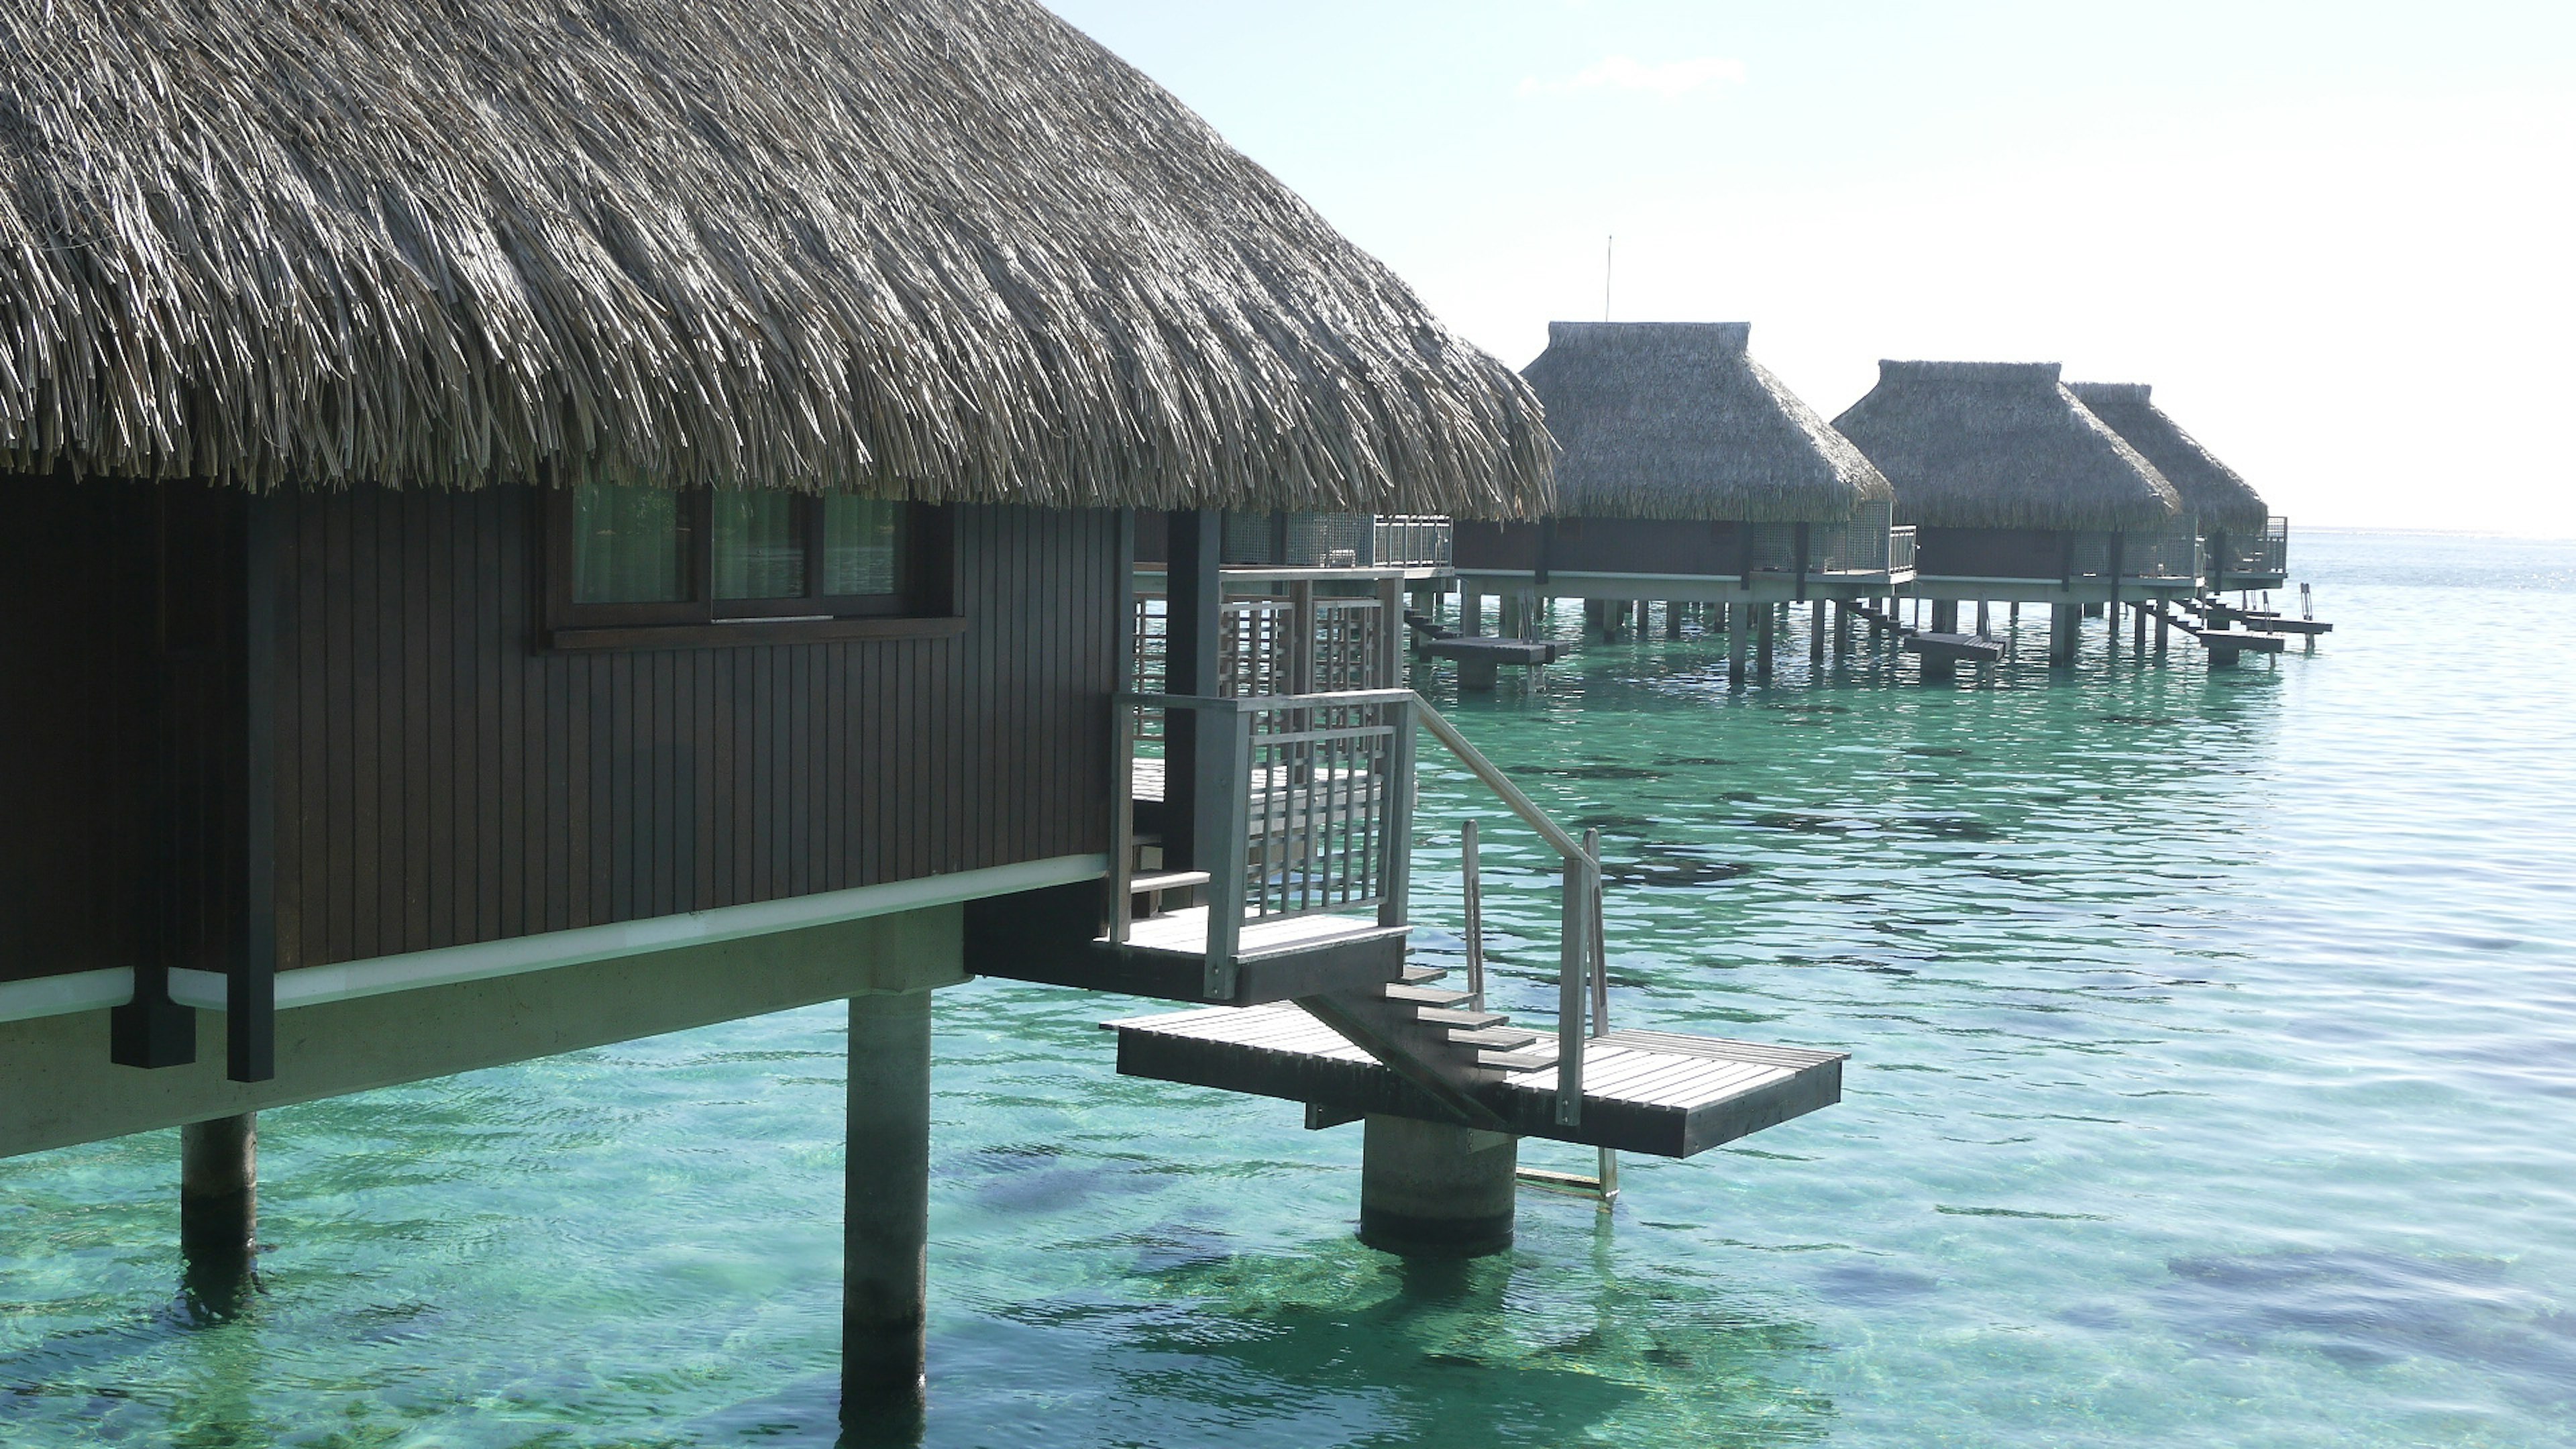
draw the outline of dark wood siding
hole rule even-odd
[[[2019,578],[2055,580],[2061,578],[2066,564],[2067,534],[2050,530],[1961,528],[1924,526],[1918,532],[1916,567],[1918,575],[1981,578]]]
[[[619,652],[536,652],[537,501],[526,489],[457,494],[364,489],[290,497],[281,529],[278,870],[281,969],[689,911],[1106,849],[1108,698],[1123,615],[1114,513],[982,508],[959,513],[956,604],[969,623],[962,637]]]
[[[1536,523],[1457,520],[1453,526],[1453,565],[1459,569],[1476,570],[1533,571],[1538,565],[1540,526]]]
[[[1687,575],[1700,574],[1735,575],[1742,565],[1740,525],[1724,521],[1675,521],[1567,518],[1555,522],[1547,566],[1553,571]]]
[[[222,971],[237,948],[242,883],[241,496],[193,485],[6,477],[0,567],[8,624],[0,639],[0,849],[0,981],[152,962]]]

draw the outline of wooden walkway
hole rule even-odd
[[[1689,1156],[1840,1101],[1843,1054],[1630,1029],[1594,1038],[1585,1051],[1582,1122],[1564,1128],[1555,1123],[1556,1072],[1552,1038],[1525,1050],[1546,1064],[1508,1071],[1478,1094],[1517,1134],[1676,1158]],[[1248,1008],[1221,1007],[1130,1018],[1103,1023],[1117,1035],[1120,1073],[1309,1103],[1335,1119],[1376,1112],[1445,1122],[1451,1115],[1387,1067],[1292,1003]]]

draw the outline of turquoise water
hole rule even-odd
[[[2576,656],[2556,632],[2576,611],[2576,545],[2306,532],[2293,559],[2338,629],[2315,652],[2224,673],[2106,661],[2098,622],[2072,678],[2014,665],[1987,686],[1934,691],[1891,680],[1878,654],[1813,679],[1794,639],[1773,686],[1732,692],[1702,643],[1591,646],[1544,683],[1444,707],[1561,818],[1604,829],[1616,1019],[1852,1051],[1844,1104],[1682,1164],[1629,1159],[1619,1209],[1527,1195],[1515,1252],[1454,1271],[1412,1270],[1354,1244],[1359,1130],[1305,1133],[1293,1105],[1116,1078],[1100,1021],[1135,1004],[990,981],[943,994],[938,1022],[932,1445],[2564,1445],[2576,1432]],[[174,1133],[0,1161],[0,1443],[457,1446],[831,1443],[838,1298],[840,1013],[826,1007],[270,1114],[263,1118],[263,1293],[241,1321],[201,1324],[177,1294]],[[1456,821],[1484,818],[1499,1004],[1532,1021],[1553,998],[1552,896],[1530,841],[1454,772],[1427,779],[1419,870],[1425,954],[1454,956]],[[1575,1167],[1575,1153],[1539,1144],[1524,1161]]]

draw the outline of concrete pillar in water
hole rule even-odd
[[[1748,626],[1747,605],[1737,604],[1725,607],[1730,681],[1739,684],[1745,680],[1747,660]]]
[[[1679,601],[1667,600],[1665,604],[1664,636],[1667,641],[1676,641],[1682,638],[1682,625],[1684,614],[1684,605]]]
[[[2165,613],[2160,610],[2156,613],[2154,630],[2155,636],[2154,648],[2157,655],[2162,656],[2167,652],[2169,625]]]
[[[1483,599],[1481,593],[1462,587],[1460,591],[1460,609],[1457,631],[1463,636],[1478,636],[1482,634]]]
[[[853,997],[850,1001],[845,1185],[842,1421],[884,1430],[919,1420],[925,1364],[926,1255],[930,1112],[931,992],[924,990]]]
[[[1957,633],[1958,603],[1954,600],[1937,600],[1932,602],[1930,633]],[[1921,677],[1925,683],[1951,681],[1956,675],[1955,661],[1944,657],[1926,655],[1922,659]]]
[[[1826,600],[1818,599],[1811,602],[1809,653],[1810,663],[1821,663],[1824,657],[1827,626],[1827,605]]]
[[[1979,637],[1986,637],[1989,633],[1990,614],[1988,601],[1979,600],[1977,604],[1976,617],[1976,632]]]
[[[1373,1114],[1365,1119],[1359,1237],[1371,1248],[1406,1256],[1468,1258],[1504,1251],[1511,1245],[1516,1204],[1517,1137],[1462,1127]]]
[[[1834,653],[1838,659],[1846,657],[1851,653],[1854,611],[1850,600],[1837,600],[1833,606]]]
[[[2142,659],[2146,652],[2148,613],[2148,605],[2142,601],[2133,606],[2134,619],[2133,624],[2133,653]]]
[[[256,1250],[256,1114],[246,1113],[183,1125],[181,1129],[181,1241],[187,1296],[200,1310],[222,1318],[238,1311],[254,1285],[252,1267]]]
[[[2051,631],[2050,662],[2056,665],[2071,665],[2076,657],[2079,636],[2080,616],[2077,606],[2070,603],[2059,602],[2051,605]]]
[[[1498,633],[1503,638],[1527,638],[1526,609],[1521,595],[1507,593],[1501,597]]]
[[[1771,675],[1777,610],[1765,605],[1761,610],[1757,622],[1756,668],[1758,677],[1766,682]]]

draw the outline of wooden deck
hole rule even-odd
[[[1946,633],[1910,632],[1905,635],[1902,647],[1904,651],[1931,659],[1984,663],[1998,662],[2004,655],[2004,645],[1999,641],[1974,635]]]
[[[1516,1134],[1671,1157],[1686,1157],[1840,1101],[1843,1054],[1632,1029],[1595,1038],[1586,1051],[1583,1121],[1573,1128],[1554,1122],[1556,1078],[1552,1041],[1527,1048],[1528,1057],[1546,1063],[1509,1071],[1480,1094]],[[1218,1008],[1136,1017],[1103,1023],[1117,1034],[1120,1073],[1309,1103],[1334,1120],[1369,1112],[1450,1121],[1439,1105],[1299,1007],[1285,1003],[1248,1009]]]

